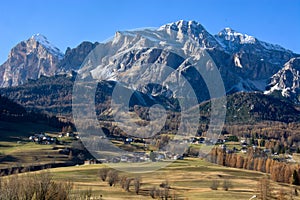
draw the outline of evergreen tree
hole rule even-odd
[[[292,176],[291,184],[292,183],[294,185],[300,185],[300,183],[297,170],[294,170]]]
[[[153,151],[152,149],[149,156],[151,161],[154,162],[156,161],[155,154]]]

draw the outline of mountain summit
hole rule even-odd
[[[65,55],[60,51],[60,49],[48,41],[47,37],[46,37],[43,35],[39,33],[34,35],[28,40],[33,40],[40,44],[45,48],[48,50],[46,51],[48,51],[54,55],[55,55],[60,58],[61,58]]]
[[[157,29],[157,31],[165,31],[169,34],[176,34],[176,38],[180,40],[184,37],[189,37],[194,38],[192,39],[196,41],[204,48],[220,48],[220,45],[213,35],[211,35],[199,22],[193,21],[189,21],[181,20],[176,22],[175,22],[164,25]]]
[[[27,40],[21,42],[11,49],[8,58],[6,62],[0,66],[0,87],[4,87],[15,86],[25,83],[29,79],[36,79],[43,75],[50,76],[55,75],[56,66],[63,57],[63,53],[56,47],[49,42],[46,37],[40,34],[36,34],[31,37]]]

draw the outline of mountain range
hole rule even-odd
[[[74,48],[68,48],[64,54],[44,36],[37,34],[13,47],[6,61],[0,66],[0,88],[1,95],[6,96],[29,108],[40,108],[56,114],[70,114],[72,90],[72,85],[75,79],[95,79],[99,81],[127,82],[131,80],[130,77],[136,77],[142,82],[147,83],[159,74],[161,79],[167,75],[164,67],[154,68],[155,65],[163,64],[172,68],[185,80],[171,91],[166,87],[151,85],[142,86],[137,83],[134,87],[139,93],[146,95],[148,99],[154,99],[159,102],[160,97],[165,96],[172,99],[178,97],[178,91],[188,83],[190,83],[197,96],[200,103],[210,99],[209,92],[202,77],[196,74],[192,65],[186,61],[184,57],[196,56],[199,50],[205,50],[218,68],[223,81],[226,94],[241,94],[238,92],[249,92],[254,94],[274,96],[284,101],[296,104],[300,102],[299,76],[300,66],[300,55],[282,47],[262,41],[252,36],[238,32],[230,28],[225,28],[215,35],[211,34],[198,22],[182,20],[164,25],[156,29],[148,29],[129,31],[117,31],[112,39],[104,43],[83,42]],[[97,59],[102,61],[96,65],[87,65],[91,52],[98,52]],[[165,79],[162,84],[167,86],[172,84],[172,80]],[[179,54],[174,53],[177,46],[182,47]],[[140,63],[153,65],[147,65],[136,68]]]
[[[176,42],[180,43],[180,39],[182,35],[186,35],[194,39],[198,42],[200,47],[205,48],[216,64],[222,76],[227,93],[232,93],[240,91],[261,91],[268,94],[276,91],[280,91],[284,97],[291,97],[298,103],[299,55],[278,45],[269,44],[249,35],[240,33],[230,28],[225,28],[215,35],[210,34],[202,25],[194,21],[185,21],[181,20],[176,22],[164,25],[155,30],[123,31],[118,31],[111,41],[99,45],[99,43],[84,42],[72,49],[68,48],[64,54],[56,47],[48,41],[46,37],[39,34],[33,36],[27,40],[21,42],[14,47],[9,54],[7,61],[0,66],[0,86],[4,87],[17,86],[25,83],[30,79],[37,79],[43,76],[51,76],[78,70],[86,56],[97,46],[105,50],[112,49],[116,52],[129,48],[130,44],[141,45],[138,47],[143,47],[147,43],[155,43],[155,40],[169,43],[172,36]],[[103,73],[103,70],[110,71],[112,67],[105,68],[108,64],[97,69],[88,69],[95,74],[108,74],[102,79],[112,78],[112,73]],[[155,53],[147,51],[149,60],[158,59],[172,60],[168,58],[155,58]],[[173,63],[165,62],[171,66],[177,58],[173,58]],[[122,74],[121,70],[117,70],[117,74]],[[114,66],[126,61],[122,60]],[[134,64],[127,61],[127,65]],[[174,35],[170,36],[171,30]]]

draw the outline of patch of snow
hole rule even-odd
[[[279,88],[278,84],[277,84],[273,86],[268,90],[263,93],[265,94],[269,94],[275,91],[276,90],[280,90],[280,86]]]
[[[227,27],[222,31],[218,33],[219,38],[220,37],[224,37],[225,40],[230,41],[236,41],[240,43],[241,44],[254,44],[256,41],[255,37],[247,35],[248,34],[243,34],[235,31],[230,28]]]
[[[235,66],[242,68],[244,67],[242,66],[239,58],[237,54],[236,56],[235,54],[234,59]]]
[[[47,38],[43,35],[39,33],[34,35],[33,35],[30,39],[34,40],[39,43],[44,47],[50,52],[55,55],[61,59],[62,59],[63,55],[63,54],[60,50],[60,49],[56,47],[56,46],[49,42]]]

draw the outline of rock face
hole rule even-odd
[[[67,73],[78,70],[81,64],[90,51],[96,47],[99,43],[83,42],[75,48],[67,48],[65,55],[56,47],[49,42],[46,37],[39,34],[33,36],[29,39],[18,44],[12,49],[6,62],[0,66],[0,87],[5,87],[16,86],[21,85],[25,83],[30,79],[36,80],[42,76],[52,76],[63,73]]]
[[[86,42],[83,42],[75,48],[72,49],[68,47],[65,53],[64,57],[60,62],[58,66],[58,70],[62,72],[66,72],[74,70],[75,71],[79,69],[82,63],[87,56],[90,52],[92,50],[100,43],[93,43],[85,41]]]
[[[214,36],[223,46],[225,51],[231,55],[234,64],[237,68],[236,73],[244,79],[256,80],[265,79],[269,78],[275,73],[291,58],[297,56],[289,50],[287,50],[280,46],[271,44],[261,41],[254,37],[249,35],[240,33],[233,30],[229,28],[226,28]]]
[[[170,75],[162,65],[168,66],[177,72],[183,82],[174,82],[175,78],[163,81],[164,87],[149,84],[144,86],[135,83],[134,89],[155,96],[162,94],[175,97],[179,90],[189,83],[197,94],[201,101],[210,98],[206,83],[196,71],[186,58],[191,56],[195,58],[200,56],[202,49],[206,52],[214,62],[220,73],[227,94],[243,91],[249,92],[258,91],[270,94],[277,91],[285,97],[291,97],[298,102],[299,88],[298,76],[299,72],[299,55],[278,45],[269,44],[249,35],[237,32],[230,28],[226,28],[215,35],[210,34],[199,22],[181,20],[160,27],[156,29],[149,29],[130,31],[118,31],[110,41],[101,44],[88,42],[83,42],[75,48],[68,48],[64,55],[42,35],[36,35],[27,40],[20,43],[10,51],[8,60],[0,68],[0,87],[7,87],[20,85],[26,83],[30,79],[37,79],[42,76],[50,76],[68,73],[72,71],[78,71],[79,77],[83,79],[87,78],[128,82],[134,80],[146,83],[156,78],[161,79]],[[98,63],[79,68],[92,50],[96,50],[95,58]],[[177,88],[168,89],[170,85],[177,85]]]
[[[4,87],[15,86],[25,83],[29,79],[36,79],[43,75],[47,76],[51,76],[55,75],[57,65],[63,56],[59,49],[52,45],[47,39],[47,38],[39,34],[33,36],[29,39],[21,42],[14,47],[9,54],[8,60],[0,66],[0,87]]]
[[[200,95],[202,101],[209,98],[207,89],[202,79],[197,74],[191,65],[184,59],[187,57],[197,57],[201,50],[205,49],[212,59],[220,72],[225,87],[226,93],[233,93],[241,91],[265,91],[268,84],[268,80],[281,69],[284,64],[298,55],[279,46],[263,42],[254,37],[239,33],[229,28],[224,29],[216,35],[212,35],[206,31],[202,25],[194,21],[181,21],[176,22],[165,25],[155,30],[145,30],[117,32],[112,40],[97,47],[97,59],[102,61],[96,64],[88,65],[79,71],[79,77],[86,78],[90,76],[95,79],[101,80],[132,81],[131,77],[140,77],[136,80],[146,83],[154,77],[163,77],[166,72],[165,68],[152,66],[153,64],[158,66],[164,64],[177,71],[179,75],[185,78],[192,85],[195,92]],[[163,94],[171,94],[163,88],[150,86],[142,87],[136,84],[135,89],[154,95]],[[173,84],[179,84],[172,95],[176,94],[179,88],[184,88],[185,82],[181,84],[166,80],[163,84],[167,87]],[[152,64],[143,69],[142,64]]]
[[[300,57],[296,57],[298,58],[294,58],[290,59],[287,63],[285,63],[284,67],[271,77],[267,90],[266,89],[265,94],[276,93],[274,92],[279,92],[282,96],[291,98],[294,102],[299,103],[300,101]]]

